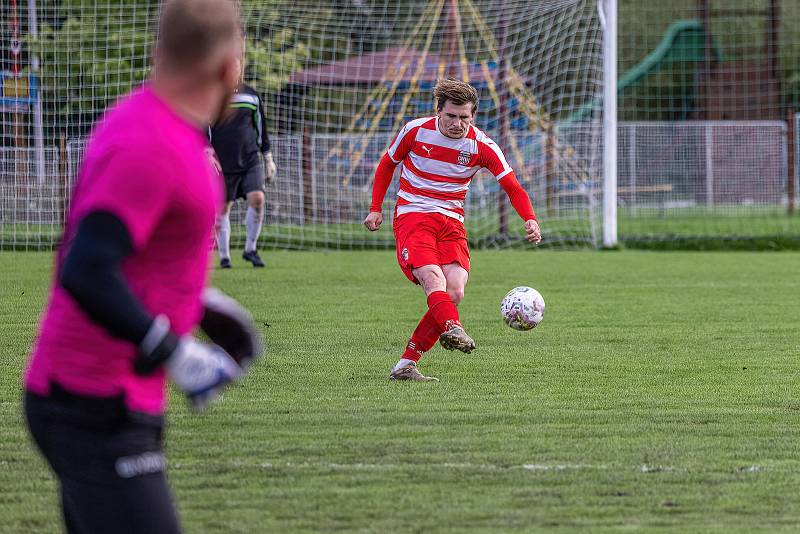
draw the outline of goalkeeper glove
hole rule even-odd
[[[222,167],[220,162],[213,147],[208,146],[203,150],[209,162],[214,169],[217,175],[222,175],[223,173]]]
[[[274,179],[276,175],[277,171],[277,167],[274,161],[271,151],[266,151],[263,155],[265,167],[265,176],[267,183],[271,183]]]
[[[200,324],[201,329],[205,332],[211,341],[226,351],[242,369],[247,369],[254,359],[261,357],[264,351],[262,340],[257,332],[250,313],[236,301],[215,288],[208,288],[204,291],[202,299],[205,309]]]
[[[180,338],[171,332],[169,321],[164,315],[159,315],[154,320],[140,346],[138,354],[134,361],[134,368],[137,374],[148,374],[163,363],[171,381],[185,393],[193,408],[201,410],[214,400],[229,383],[240,378],[244,371],[222,348],[201,342],[188,335]]]

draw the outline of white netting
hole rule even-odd
[[[787,206],[787,123],[780,121],[687,121],[669,122],[622,123],[619,128],[618,193],[620,234],[646,237],[671,234],[685,238],[707,235],[728,235],[732,228],[737,228],[736,236],[747,237],[782,234],[787,231],[785,214]]]
[[[800,221],[792,213],[790,199],[797,161],[788,157],[798,129],[789,129],[792,108],[800,104],[800,76],[796,60],[800,45],[800,3],[766,0],[681,0],[673,2],[645,2],[620,12],[619,103],[619,235],[625,243],[656,241],[666,243],[700,238],[704,246],[740,238],[745,241],[760,240],[766,247],[787,240],[800,244]]]
[[[371,235],[360,226],[367,210],[373,171],[389,140],[406,120],[434,114],[431,88],[436,79],[448,75],[470,80],[482,96],[476,124],[499,142],[546,223],[550,244],[596,243],[596,201],[600,171],[599,107],[601,30],[595,0],[477,0],[294,2],[268,0],[241,2],[247,38],[247,80],[262,94],[279,174],[277,182],[268,188],[266,242],[280,246],[344,248],[393,245],[390,229]],[[24,145],[26,156],[4,157],[0,178],[3,196],[0,241],[2,248],[52,246],[80,157],[82,145],[93,121],[112,102],[146,77],[158,2],[94,2],[80,1],[38,3],[39,38],[31,39],[19,59],[29,68],[34,54],[39,58],[46,166],[34,146],[34,118],[29,106],[2,117],[4,144],[10,151]],[[485,176],[476,178],[468,203],[468,229],[475,244],[512,244],[519,241],[521,223],[496,183]],[[26,20],[27,5],[19,4],[19,19]],[[240,207],[234,210],[234,229],[241,218]],[[384,207],[387,214],[393,201],[393,188]],[[234,244],[244,236],[234,230]],[[30,29],[24,23],[18,30],[24,34]]]
[[[447,74],[468,79],[479,88],[481,99],[477,124],[498,141],[534,200],[550,244],[598,243],[602,137],[599,127],[601,29],[595,0],[296,0],[241,0],[248,41],[247,79],[263,96],[279,169],[278,182],[269,188],[265,241],[283,247],[391,247],[390,231],[368,234],[359,225],[367,206],[373,170],[387,140],[405,120],[433,113],[430,91],[434,79]],[[619,235],[622,242],[674,242],[676,238],[799,238],[800,218],[789,214],[798,161],[789,147],[800,146],[796,127],[790,129],[792,108],[800,110],[800,3],[763,0],[677,0],[673,2],[619,2]],[[0,114],[0,247],[49,248],[57,238],[80,147],[93,121],[109,103],[146,77],[158,1],[51,0],[36,3],[38,37],[33,35],[27,2],[5,3],[0,7],[3,83]],[[518,222],[495,182],[479,175],[468,198],[468,227],[474,244],[505,245],[518,242]],[[43,131],[38,145],[33,102],[40,98]],[[234,242],[242,240],[240,205],[234,212]],[[393,188],[384,211],[389,214]]]
[[[57,242],[75,175],[82,142],[96,118],[112,102],[147,76],[157,2],[111,2],[97,3],[80,0],[64,2],[38,1],[33,9],[24,1],[3,5],[3,19],[4,37],[24,43],[17,53],[4,47],[2,71],[3,93],[0,99],[0,248],[50,248]],[[41,120],[37,120],[37,101],[41,111]]]
[[[291,35],[304,45],[302,53],[292,57],[297,67],[286,75],[286,82],[268,103],[267,115],[274,117],[276,129],[301,135],[304,224],[302,228],[271,227],[267,239],[284,243],[282,232],[292,231],[306,244],[338,247],[393,246],[391,233],[366,234],[360,224],[368,210],[374,168],[393,135],[410,119],[434,114],[431,92],[435,80],[448,75],[471,81],[481,95],[477,124],[498,141],[527,189],[533,195],[535,207],[547,218],[550,243],[596,243],[593,231],[599,171],[599,107],[601,31],[595,2],[578,0],[560,2],[435,0],[428,2],[356,2],[289,11],[269,26],[270,35]],[[481,174],[473,182],[467,205],[467,225],[474,244],[518,243],[521,224],[495,181]],[[264,39],[252,12],[247,26],[253,42]],[[396,182],[387,195],[384,213],[392,213]]]

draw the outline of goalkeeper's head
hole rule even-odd
[[[185,100],[197,109],[187,111],[202,111],[203,120],[213,121],[227,105],[228,100],[240,81],[242,66],[243,40],[239,10],[233,0],[167,0],[161,9],[153,60],[153,77],[156,85],[165,88],[165,92],[188,96]]]

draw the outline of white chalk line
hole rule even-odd
[[[510,471],[519,470],[533,472],[548,472],[594,470],[614,470],[619,472],[630,470],[645,474],[658,473],[687,472],[691,469],[665,465],[642,464],[633,466],[626,466],[602,464],[562,463],[552,463],[495,464],[487,463],[453,462],[431,463],[364,463],[360,462],[348,463],[324,462],[261,462],[255,464],[237,461],[229,462],[232,468],[253,468],[267,470],[322,470],[345,471],[393,471],[415,469],[427,470],[434,469],[461,471]],[[763,465],[753,465],[734,467],[732,472],[742,474],[763,472],[767,470]],[[170,464],[171,469],[180,469],[190,465],[179,463]]]

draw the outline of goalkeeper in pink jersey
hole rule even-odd
[[[470,268],[469,253],[464,225],[464,202],[471,180],[480,169],[487,169],[498,181],[523,221],[527,239],[533,244],[541,242],[541,232],[529,196],[519,183],[498,145],[473,124],[479,96],[471,85],[454,79],[438,81],[434,90],[438,116],[417,119],[407,123],[397,135],[376,169],[370,211],[363,223],[369,231],[378,231],[383,221],[382,204],[397,165],[401,165],[400,184],[393,222],[398,264],[409,280],[422,286],[427,298],[428,310],[413,333],[402,356],[389,376],[393,380],[437,381],[435,377],[426,377],[417,369],[417,361],[439,340],[444,348],[468,353],[475,349],[475,343],[460,323],[457,306],[463,298]]]
[[[94,128],[84,158],[58,254],[50,294],[24,378],[26,418],[32,437],[57,477],[66,532],[74,533],[179,533],[180,527],[165,475],[162,441],[168,378],[199,409],[246,372],[249,363],[262,354],[260,338],[247,311],[230,298],[207,286],[212,228],[223,203],[223,183],[207,161],[206,126],[219,115],[240,80],[242,39],[239,12],[232,0],[168,0],[160,17],[151,79],[115,104]],[[212,343],[203,342],[191,335],[199,325]]]

